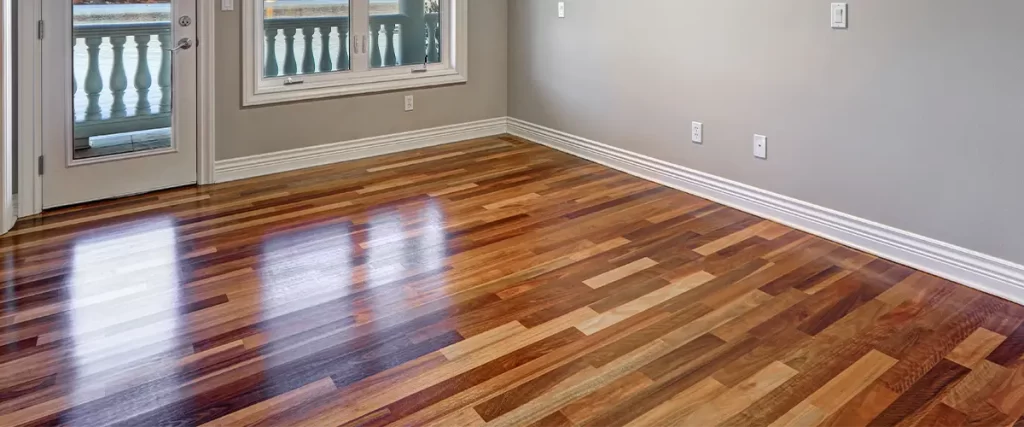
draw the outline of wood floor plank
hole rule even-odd
[[[585,334],[591,335],[612,325],[643,311],[647,310],[670,299],[678,296],[714,278],[715,277],[705,272],[699,272],[672,283],[665,287],[657,290],[609,311],[605,312],[594,318],[588,320],[582,324],[575,326]]]
[[[257,424],[281,411],[288,410],[295,406],[300,405],[306,401],[329,393],[338,390],[332,378],[326,378],[292,391],[245,408],[204,424],[204,426],[232,426]]]
[[[856,426],[985,426],[1021,424],[1024,416],[1024,307],[776,223],[508,135],[502,135],[215,185],[175,189],[53,210],[21,221],[0,242],[0,426],[47,425],[130,426],[138,425],[535,426],[787,425]]]
[[[996,390],[992,392],[987,401],[991,405],[1002,413],[1013,419],[1024,416],[1024,390],[1020,389],[1024,381],[1024,367],[1019,367],[1006,376],[1002,383]]]
[[[648,258],[643,258],[633,262],[589,279],[583,282],[592,288],[599,288],[638,272],[654,266],[656,262]]]
[[[682,421],[681,425],[717,425],[741,411],[794,376],[798,372],[779,362],[774,362],[758,373],[715,398],[692,413]]]
[[[824,427],[865,426],[896,400],[899,395],[886,387],[880,381],[875,381],[850,401],[820,424]]]
[[[696,411],[702,406],[711,404],[714,399],[729,391],[728,387],[709,377],[676,395],[630,422],[626,427],[636,427],[658,425],[682,425],[687,416]]]
[[[588,372],[582,377],[572,378],[576,381],[568,381],[561,383],[550,392],[546,393],[491,421],[487,425],[496,426],[514,426],[526,424],[537,421],[547,415],[627,375],[632,371],[660,355],[664,354],[668,346],[659,341],[655,341],[648,345],[642,347],[603,367],[597,368],[592,372]]]
[[[941,395],[949,386],[953,385],[969,372],[967,368],[946,360],[942,360],[917,382],[902,394],[887,408],[871,422],[876,425],[894,425],[903,419],[911,416],[919,410],[926,409],[928,404]]]
[[[952,408],[965,413],[976,407],[981,406],[994,391],[1013,373],[1006,368],[988,361],[984,360],[972,365],[972,371],[945,395],[942,402]]]
[[[572,423],[582,425],[589,419],[595,417],[607,407],[629,398],[652,384],[652,380],[640,372],[635,372],[621,378],[561,409],[560,413],[564,414]]]
[[[818,389],[802,402],[777,419],[771,425],[775,427],[811,425],[817,425],[842,407],[876,380],[887,370],[895,364],[896,360],[877,351],[871,351],[837,376]]]
[[[1004,341],[1006,337],[983,328],[979,328],[951,351],[947,358],[968,368],[972,368],[979,362],[989,355],[992,351]]]
[[[768,228],[774,223],[764,221],[721,238],[694,249],[694,252],[706,256],[712,254],[744,240],[748,238],[757,235]]]

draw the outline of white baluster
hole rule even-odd
[[[72,74],[72,99],[73,101],[77,94],[78,85],[77,80],[73,72]],[[72,102],[72,108],[73,112],[72,117],[73,117],[73,121],[75,121],[76,113],[74,110],[74,102]],[[74,43],[77,44],[77,40],[75,40]]]
[[[127,38],[126,36],[111,36],[110,40],[114,57],[111,73],[109,79],[109,86],[113,96],[113,102],[111,108],[111,118],[121,118],[127,116],[127,109],[124,100],[125,92],[128,86],[127,76],[124,65],[124,48]]]
[[[86,37],[85,42],[87,47],[88,59],[88,65],[85,82],[85,90],[88,101],[88,105],[85,112],[85,121],[102,119],[102,111],[99,104],[99,98],[103,88],[103,84],[102,77],[99,70],[99,52],[102,41],[102,37]]]
[[[168,32],[159,35],[158,39],[160,43],[162,51],[161,64],[158,80],[158,84],[161,90],[160,113],[171,113],[172,103],[172,94],[171,90],[172,78],[172,58],[170,50],[172,33]]]
[[[431,62],[436,62],[440,61],[440,55],[437,50],[437,39],[434,35],[437,28],[437,23],[427,22],[427,53],[428,57]]]
[[[149,115],[151,112],[151,105],[148,98],[152,83],[152,78],[148,62],[148,45],[151,39],[151,35],[136,35],[134,38],[137,45],[138,55],[136,73],[135,71],[134,85],[138,95],[135,114],[136,116]]]
[[[314,27],[307,26],[302,28],[304,47],[302,70],[303,74],[308,74],[316,71],[316,67],[313,49],[313,39]]]
[[[385,66],[392,66],[396,65],[397,61],[395,50],[395,23],[385,24],[386,46],[385,53]]]
[[[321,48],[319,64],[319,72],[328,72],[333,71],[333,67],[330,48],[331,31],[332,27],[328,24],[323,26],[319,27],[321,42]]]
[[[284,70],[284,75],[293,75],[297,74],[297,66],[294,47],[295,37],[297,29],[295,28],[285,28],[284,31],[286,47]]]
[[[348,22],[338,25],[339,39],[339,49],[337,63],[338,70],[348,70],[350,65],[349,56],[349,50],[350,46],[349,39],[349,31]]]
[[[371,24],[370,32],[372,45],[372,52],[371,67],[380,67],[382,63],[382,57],[379,40],[381,26],[378,24]]]
[[[268,77],[275,77],[279,75],[279,67],[276,55],[276,41],[278,33],[278,29],[268,29],[265,30],[266,44],[266,53],[265,76]]]

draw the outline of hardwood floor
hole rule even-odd
[[[1020,425],[1024,407],[1024,307],[722,206],[511,137],[483,139],[349,163],[200,188],[182,189],[58,210],[23,222],[0,242],[0,426],[59,424],[145,426],[177,425],[693,426]]]

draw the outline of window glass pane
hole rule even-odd
[[[320,73],[350,70],[349,38],[350,32],[349,18],[350,10],[348,0],[264,0],[264,76],[271,77]]]
[[[441,9],[442,0],[370,0],[370,64],[375,68],[441,62]]]
[[[73,15],[72,42],[73,133],[73,159],[80,160],[170,148],[172,144],[171,132],[172,90],[171,71],[173,56],[163,49],[171,47],[171,0],[75,0],[70,3]]]

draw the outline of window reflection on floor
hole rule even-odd
[[[75,404],[101,397],[106,389],[113,389],[119,382],[130,381],[134,383],[175,376],[180,368],[175,359],[167,354],[178,348],[180,320],[178,311],[181,297],[174,221],[170,219],[160,219],[112,229],[109,233],[86,236],[75,242],[71,249],[72,271],[67,283],[68,297],[66,317],[72,336],[69,345],[74,374],[72,399]],[[150,395],[145,402],[132,402],[132,410],[162,406],[177,399],[174,394]]]
[[[351,265],[352,251],[347,223],[290,232],[272,236],[263,243],[260,275],[262,282],[260,297],[264,313],[275,315],[279,315],[295,310],[286,304],[295,300],[322,294],[326,298],[344,295],[350,286],[352,271]]]
[[[368,366],[356,355],[346,355],[346,342],[358,338],[375,342],[367,345],[370,351],[377,345],[385,346],[409,339],[403,334],[391,334],[386,330],[368,330],[359,326],[388,316],[395,322],[374,322],[375,326],[403,323],[409,310],[422,302],[421,294],[402,281],[416,274],[430,270],[435,273],[434,289],[444,286],[443,272],[446,250],[443,212],[432,202],[426,206],[406,207],[370,212],[365,225],[344,223],[278,233],[266,239],[262,245],[259,277],[262,282],[258,296],[253,296],[261,311],[260,338],[247,340],[259,344],[264,364],[263,388],[281,394],[302,385],[294,373],[281,369],[298,360],[295,351],[278,351],[296,346],[296,340],[304,342],[302,355],[333,347],[337,349],[339,359],[332,362],[337,364],[354,363],[346,374],[382,371],[390,366]],[[294,335],[296,330],[314,331],[319,327],[325,334],[306,333],[299,337]],[[340,377],[334,380],[343,383],[346,378]]]
[[[261,247],[258,293],[243,296],[239,303],[259,308],[260,336],[244,338],[248,349],[258,349],[263,359],[262,388],[275,395],[287,392],[303,385],[301,376],[289,371],[289,365],[298,370],[302,367],[288,364],[300,360],[301,356],[339,343],[340,339],[313,334],[294,335],[299,330],[313,330],[326,325],[344,325],[351,312],[338,300],[352,292],[353,269],[352,260],[354,256],[347,223],[273,234],[264,241]],[[295,345],[298,341],[309,342],[303,352],[281,351]],[[291,339],[287,344],[279,341]],[[334,330],[331,326],[322,330]]]

